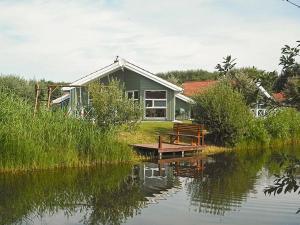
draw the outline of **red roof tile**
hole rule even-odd
[[[281,102],[285,100],[286,98],[285,94],[282,92],[278,92],[280,93],[274,93],[272,94],[274,99],[279,102]]]
[[[187,96],[192,96],[199,93],[203,92],[206,89],[212,86],[218,82],[219,81],[213,80],[209,80],[205,81],[189,81],[182,84],[184,90],[183,94]]]

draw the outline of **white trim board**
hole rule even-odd
[[[176,94],[175,97],[185,102],[190,103],[194,103],[196,102],[192,99],[182,94]]]
[[[110,65],[105,67],[86,76],[79,79],[72,83],[70,84],[73,85],[84,85],[98,78],[101,78],[121,69],[123,70],[125,68],[132,71],[137,73],[164,86],[170,89],[178,92],[182,92],[183,90],[182,88],[167,81],[144,69],[133,64],[123,59],[119,59],[119,60]],[[66,87],[62,89],[66,91],[73,89],[75,87]]]

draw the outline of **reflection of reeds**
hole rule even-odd
[[[87,121],[66,117],[63,112],[56,112],[42,111],[33,117],[32,109],[30,105],[23,101],[11,95],[0,92],[0,171],[11,170],[34,169],[73,166],[84,166],[98,163],[128,161],[132,159],[132,153],[131,148],[127,145],[116,140],[116,137],[110,133],[102,131]]]
[[[57,169],[14,174],[10,173],[0,174],[0,189],[2,194],[0,200],[0,225],[11,224],[33,224],[41,216],[53,215],[59,212],[63,212],[65,216],[71,216],[82,211],[82,224],[121,224],[121,222],[138,213],[140,209],[144,207],[143,197],[137,184],[129,182],[128,177],[131,171],[131,165],[122,164],[120,165],[105,165],[97,167],[85,168],[73,168]]]

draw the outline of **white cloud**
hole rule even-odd
[[[177,0],[169,1],[160,1],[156,0],[148,1],[133,0],[117,1],[112,4],[108,1],[54,1],[32,1],[31,3],[9,2],[0,3],[0,73],[20,74],[25,76],[55,80],[71,81],[96,69],[111,63],[117,54],[149,70],[156,72],[178,69],[202,68],[212,70],[224,55],[231,54],[238,59],[239,66],[256,66],[263,69],[272,70],[277,69],[280,48],[285,44],[293,44],[300,37],[299,22],[298,18],[293,17],[293,12],[287,15],[270,15],[273,8],[266,12],[258,10],[259,0],[251,4],[246,4],[236,0],[227,1],[229,5],[222,4],[223,1],[199,0],[181,1]],[[243,16],[242,11],[251,6],[257,11]],[[284,8],[280,9],[276,5],[275,10],[293,10]],[[276,4],[270,0],[265,4]]]

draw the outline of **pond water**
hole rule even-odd
[[[0,224],[134,224],[138,225],[171,224],[175,225],[184,224],[258,224],[287,225],[300,224],[300,215],[296,213],[300,205],[300,196],[294,193],[282,194],[273,196],[265,195],[263,189],[274,182],[274,174],[278,174],[282,171],[278,159],[281,151],[270,151],[241,151],[237,153],[229,153],[212,156],[203,156],[199,155],[182,158],[164,159],[158,161],[141,163],[133,166],[129,165],[118,165],[84,169],[67,169],[19,174],[0,174]],[[294,156],[300,158],[300,149],[287,151]]]

